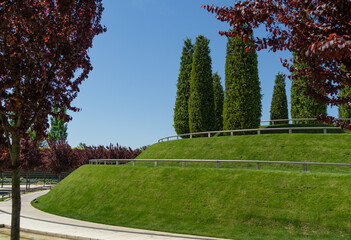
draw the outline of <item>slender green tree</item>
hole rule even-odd
[[[285,85],[286,87],[285,80],[283,74],[279,73],[276,76],[271,105],[270,114],[270,118],[271,120],[280,119],[288,119],[288,108],[286,92]],[[283,122],[279,122],[279,124],[288,124],[288,120]],[[271,122],[270,124],[275,124]]]
[[[257,58],[256,52],[247,50],[248,45],[243,41],[241,37],[229,37],[227,44],[227,51],[225,67],[225,96],[223,112],[223,129],[227,130],[236,129],[258,128],[260,124],[261,110],[261,100],[262,96],[260,92],[261,89],[258,75]]]
[[[189,118],[188,103],[190,92],[190,77],[192,66],[193,50],[193,46],[191,42],[191,39],[187,38],[184,42],[181,59],[180,68],[178,79],[177,88],[177,93],[174,110],[174,127],[177,134],[189,133]]]
[[[319,103],[313,99],[313,97],[305,94],[306,89],[308,82],[304,77],[300,77],[293,80],[291,88],[291,116],[293,119],[300,118],[316,118],[322,114],[327,115],[327,105],[325,104]],[[294,52],[294,59],[293,64],[296,72],[301,69],[307,68],[307,65],[303,63],[298,63],[296,60],[297,56]],[[315,121],[299,121],[299,123],[312,123]]]
[[[343,105],[339,105],[339,118],[351,118],[351,106],[348,104],[341,104]],[[345,86],[345,88],[339,91],[339,93],[340,97],[347,97],[345,96],[351,95],[351,86]]]
[[[67,131],[67,123],[66,123],[58,117],[51,117],[50,120],[50,129],[48,133],[48,137],[49,137],[51,141],[63,140],[66,141],[67,139],[68,134]],[[55,108],[54,111],[56,113],[60,112],[58,111],[62,111],[66,112],[66,110],[64,109],[60,110],[57,108]]]
[[[222,130],[223,128],[223,108],[224,96],[224,92],[223,87],[220,81],[221,81],[221,77],[219,76],[217,72],[213,74],[213,84],[214,98],[215,126],[214,130]]]
[[[189,112],[189,126],[190,132],[196,132],[213,130],[215,122],[214,103],[212,74],[211,63],[210,51],[209,46],[209,40],[200,34],[196,39],[194,50],[190,83]]]

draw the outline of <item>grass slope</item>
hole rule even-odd
[[[304,173],[273,171],[261,171],[232,169],[147,167],[115,166],[95,166],[87,165],[78,169],[61,182],[51,191],[46,195],[39,198],[37,203],[31,203],[36,207],[44,211],[68,217],[108,224],[164,231],[238,239],[351,239],[351,174]]]
[[[174,158],[179,159],[230,159],[280,161],[313,162],[330,162],[351,163],[351,150],[350,146],[351,138],[351,134],[265,134],[263,135],[253,135],[233,136],[204,138],[184,139],[158,143],[151,146],[138,157],[138,159],[170,159]],[[350,167],[329,167],[309,166],[309,169],[321,171],[343,171],[350,172]],[[261,165],[266,169],[296,169],[301,170],[301,166],[285,165]],[[255,165],[222,163],[221,166],[242,167],[255,167]],[[187,166],[214,166],[214,164],[208,163],[192,163]],[[181,166],[181,163],[160,163],[160,165],[176,165]],[[151,165],[154,163],[142,163],[142,165]]]

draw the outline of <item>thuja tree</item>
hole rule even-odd
[[[299,80],[300,79],[296,79],[293,83],[291,87],[291,116],[293,119],[304,118],[317,118],[322,114],[326,114],[327,112],[327,105],[322,103],[317,102],[313,97],[306,95],[305,96],[305,91],[306,83],[303,79]],[[312,121],[299,121],[299,123],[310,123],[314,121]]]
[[[226,130],[256,128],[260,126],[261,108],[261,98],[259,76],[258,78],[257,55],[255,51],[244,51],[248,47],[241,37],[229,37],[227,44],[227,51],[225,67],[225,97],[223,111],[223,128]]]
[[[270,114],[270,118],[271,120],[280,119],[288,119],[288,105],[287,100],[285,79],[283,75],[280,73],[276,75],[275,82],[271,104]],[[288,121],[283,121],[278,123],[282,124],[287,124],[290,122]],[[275,123],[271,122],[270,122],[271,125]]]
[[[215,121],[215,125],[214,130],[222,130],[223,128],[223,108],[224,96],[224,92],[223,87],[221,83],[221,79],[217,72],[213,74],[213,82],[214,102]]]
[[[293,119],[300,118],[318,118],[322,114],[326,115],[327,111],[327,105],[322,103],[317,102],[313,97],[305,94],[307,86],[307,82],[306,77],[301,76],[301,77],[294,79],[291,89],[291,116]],[[298,61],[294,61],[295,72],[303,68],[307,68],[306,64],[302,63]],[[298,121],[304,123],[309,123],[314,121]],[[295,60],[297,57],[294,53]]]
[[[68,133],[67,132],[67,123],[66,123],[58,117],[51,117],[50,120],[50,129],[48,133],[48,138],[49,136],[50,140],[56,141],[57,140],[67,140]],[[54,111],[56,114],[60,111],[62,111],[66,112],[66,110],[64,109],[59,110],[58,108],[55,108]]]
[[[193,50],[193,46],[190,39],[185,39],[181,59],[179,76],[178,77],[177,90],[177,94],[175,103],[174,114],[174,127],[177,134],[189,133],[189,118],[188,103],[190,92],[190,77],[192,66]]]
[[[350,103],[340,104],[339,107],[338,112],[339,118],[351,118],[351,107]],[[340,98],[341,97],[346,97],[350,95],[351,95],[351,86],[345,86],[344,88],[339,91]]]
[[[295,53],[299,57],[293,60],[307,65],[296,72],[293,64],[286,59],[281,60],[282,64],[290,71],[293,82],[299,79],[307,84],[304,94],[311,96],[318,102],[334,106],[351,102],[351,95],[339,96],[339,90],[343,89],[345,85],[351,86],[351,30],[350,17],[351,1],[347,0],[328,1],[322,0],[301,1],[297,0],[246,0],[237,2],[231,7],[202,6],[209,11],[216,14],[218,20],[228,23],[236,31],[219,32],[229,37],[240,36],[253,45],[246,50],[254,49],[258,50],[268,49],[274,52],[278,50],[287,50]],[[256,38],[249,38],[252,34],[254,29],[264,25],[268,35]],[[351,125],[347,125],[330,117],[320,116],[320,119],[327,123],[335,122],[350,129]],[[346,68],[342,71],[341,66]]]
[[[209,131],[214,129],[215,114],[214,113],[214,104],[213,91],[212,74],[211,61],[209,45],[209,40],[200,34],[196,39],[194,50],[191,74],[190,83],[189,112],[189,126],[190,132],[194,132]]]
[[[70,105],[77,95],[81,83],[88,75],[92,68],[88,54],[88,50],[92,45],[93,38],[105,30],[100,24],[101,16],[103,9],[101,0],[87,0],[83,1],[73,0],[30,0],[20,1],[1,1],[0,6],[0,121],[0,144],[8,150],[10,154],[12,174],[12,208],[11,239],[19,239],[21,201],[20,194],[20,139],[30,139],[30,131],[36,131],[35,141],[45,137],[45,132],[49,125],[48,120],[49,116],[58,117],[65,121],[70,120],[70,116],[63,111],[56,113],[52,109],[59,108],[64,108],[71,111],[79,110]]]

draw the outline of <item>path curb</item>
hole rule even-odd
[[[89,238],[76,236],[61,234],[48,232],[35,230],[24,228],[20,228],[20,232],[21,231],[28,233],[36,234],[41,235],[53,237],[63,238],[75,240],[101,240],[99,239],[93,238]],[[2,224],[0,224],[0,228],[6,228],[10,229],[11,227],[10,225]]]

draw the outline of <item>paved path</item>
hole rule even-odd
[[[22,195],[21,226],[22,229],[28,229],[47,233],[58,234],[69,236],[75,236],[87,239],[125,240],[200,240],[204,239],[213,240],[219,238],[210,238],[187,235],[176,234],[161,232],[137,229],[99,224],[61,217],[43,212],[31,206],[30,202],[34,199],[48,192],[49,191],[41,191]],[[7,201],[3,202],[0,202],[0,224],[10,225],[11,217],[11,201]]]

